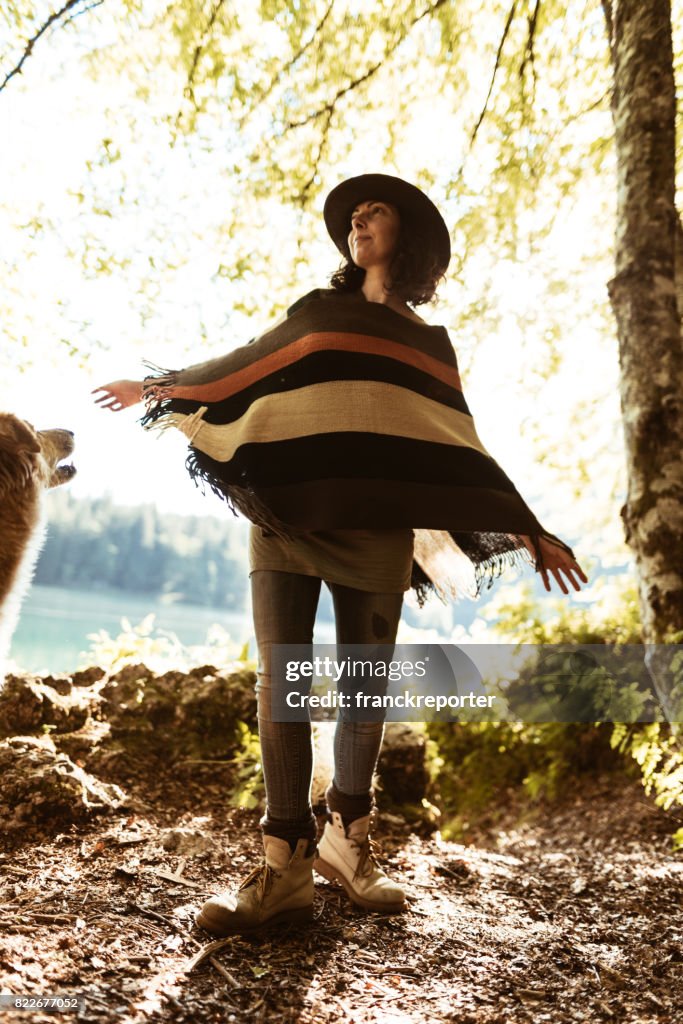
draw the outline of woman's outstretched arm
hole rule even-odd
[[[92,394],[102,393],[101,397],[96,399],[96,404],[115,412],[122,410],[136,404],[142,400],[142,393],[143,381],[124,379],[108,383],[92,390]]]
[[[564,572],[576,591],[580,590],[581,586],[574,577],[575,573],[583,583],[588,583],[588,579],[576,560],[571,557],[564,549],[541,536],[539,542],[543,560],[543,568],[541,572],[545,588],[549,593],[551,589],[548,573],[550,570],[564,595],[569,593],[565,582],[560,573]],[[535,560],[536,554],[530,536],[522,536],[521,538]]]

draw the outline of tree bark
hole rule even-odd
[[[621,403],[625,435],[628,485],[627,500],[621,512],[627,541],[634,552],[645,643],[661,643],[683,628],[683,346],[681,336],[682,274],[681,231],[675,207],[675,96],[670,3],[666,0],[603,0],[608,28],[614,76],[612,105],[617,163],[616,273],[607,286],[616,320],[619,345]]]

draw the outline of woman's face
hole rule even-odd
[[[392,203],[381,201],[368,201],[359,204],[351,214],[351,230],[348,236],[349,249],[353,263],[366,270],[372,266],[383,266],[388,267],[397,244],[400,228],[400,217],[398,209]]]

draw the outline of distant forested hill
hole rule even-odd
[[[223,516],[186,516],[160,513],[154,505],[120,506],[110,498],[75,499],[65,489],[48,493],[48,526],[47,539],[39,560],[34,578],[36,583],[78,589],[118,589],[131,593],[172,596],[174,601],[239,611],[246,608],[249,586],[248,541],[248,522],[233,515],[226,506]],[[476,603],[465,601],[447,607],[433,597],[421,611],[404,604],[402,616],[411,626],[437,629],[447,635],[456,624],[468,627],[487,601],[485,595]],[[334,622],[333,604],[327,588],[322,586],[318,611],[319,619]]]
[[[161,514],[151,505],[132,507],[116,505],[111,498],[76,499],[64,491],[49,494],[49,523],[47,539],[36,569],[35,582],[46,585],[85,588],[113,588],[153,595],[174,595],[177,601],[240,610],[244,607],[249,580],[246,530],[227,509],[224,517],[195,517]]]

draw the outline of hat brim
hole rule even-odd
[[[395,204],[404,221],[411,222],[426,230],[432,238],[441,270],[445,271],[450,261],[451,251],[449,232],[444,220],[436,206],[420,189],[398,177],[382,174],[366,174],[346,179],[333,189],[325,201],[323,215],[328,232],[339,250],[347,259],[351,259],[348,244],[348,235],[351,229],[351,214],[358,204],[372,200],[381,200]]]

